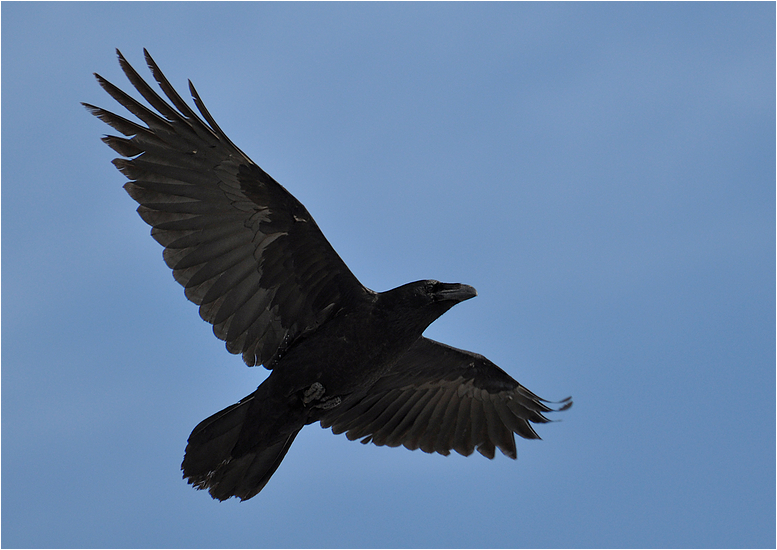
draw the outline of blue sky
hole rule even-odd
[[[775,546],[775,7],[773,3],[444,4],[2,3],[2,544],[6,547],[752,547]],[[90,76],[95,71],[127,89],[113,52],[117,46],[144,75],[142,48],[146,46],[183,96],[190,77],[219,124],[235,143],[304,203],[357,278],[377,291],[425,277],[474,285],[480,296],[456,307],[428,329],[426,335],[485,355],[548,400],[573,395],[576,406],[539,430],[544,441],[518,441],[518,460],[435,455],[362,445],[314,426],[304,429],[267,488],[250,502],[216,502],[182,482],[179,469],[187,436],[199,421],[253,391],[267,373],[228,354],[170,275],[110,160],[115,156],[98,139],[108,128],[81,109],[80,101],[118,109]]]

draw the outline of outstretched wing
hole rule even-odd
[[[339,434],[345,432],[349,439],[394,447],[402,445],[411,450],[420,449],[428,453],[437,452],[447,456],[452,449],[465,456],[472,454],[475,449],[488,458],[493,458],[496,446],[508,457],[517,458],[513,433],[528,439],[540,438],[529,424],[549,422],[543,413],[567,409],[572,403],[568,397],[559,409],[554,409],[483,356],[448,346],[423,337],[416,342],[391,371],[376,382],[365,394],[350,397],[321,419],[321,424]]]
[[[146,62],[169,102],[158,95],[135,71],[117,49],[119,62],[128,79],[152,108],[148,108],[96,74],[97,81],[116,100],[144,124],[138,124],[90,104],[83,106],[126,137],[106,136],[102,140],[122,156],[112,161],[130,180],[124,188],[139,203],[138,214],[152,227],[151,236],[164,247],[164,259],[189,300],[200,306],[200,317],[212,324],[215,335],[225,341],[229,352],[242,355],[248,366],[262,364],[272,369],[273,359],[300,334],[313,329],[346,306],[371,292],[362,286],[328,242],[304,206],[244,154],[227,137],[212,118],[190,82],[190,92],[205,122],[179,97],[145,49]]]

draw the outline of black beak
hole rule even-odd
[[[444,300],[448,300],[456,302],[461,302],[477,296],[477,292],[475,288],[469,285],[454,283],[440,283],[438,288],[435,293],[435,298],[440,301]]]

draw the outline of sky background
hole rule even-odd
[[[616,4],[418,4],[2,3],[2,546],[12,547],[773,547],[775,543],[775,3]],[[518,441],[518,460],[436,455],[359,444],[312,425],[303,431],[266,489],[251,501],[218,503],[182,481],[179,469],[187,436],[199,421],[252,392],[268,372],[228,354],[175,282],[110,161],[115,155],[98,140],[109,128],[86,112],[79,101],[121,110],[90,76],[95,71],[127,90],[113,48],[118,47],[144,76],[142,48],[146,46],[182,96],[191,77],[215,119],[236,144],[305,204],[335,248],[365,286],[382,291],[422,277],[472,284],[480,296],[456,307],[428,329],[425,335],[485,355],[530,389],[549,400],[573,396],[576,404],[555,423],[538,427],[544,441]]]

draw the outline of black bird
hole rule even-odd
[[[555,410],[483,356],[422,337],[427,326],[457,303],[477,295],[473,287],[422,279],[385,292],[375,292],[362,285],[339,257],[304,206],[230,141],[209,113],[190,81],[188,86],[202,119],[182,100],[144,49],[147,66],[169,102],[157,94],[116,50],[125,76],[152,108],[143,105],[95,73],[100,86],[144,124],[139,124],[84,102],[89,111],[126,137],[107,135],[101,139],[123,157],[112,162],[130,181],[123,187],[138,204],[138,215],[152,227],[151,236],[164,247],[163,257],[178,282],[231,354],[241,354],[247,366],[263,365],[272,372],[254,393],[196,425],[188,440],[182,470],[187,482],[221,500],[235,496],[245,501],[260,492],[275,471],[301,428],[315,422],[355,440],[449,455],[450,449],[468,457],[475,450],[492,459],[497,446],[507,457],[517,458],[513,432],[527,439],[539,439],[531,424],[549,422],[543,413],[571,407],[569,397]]]

